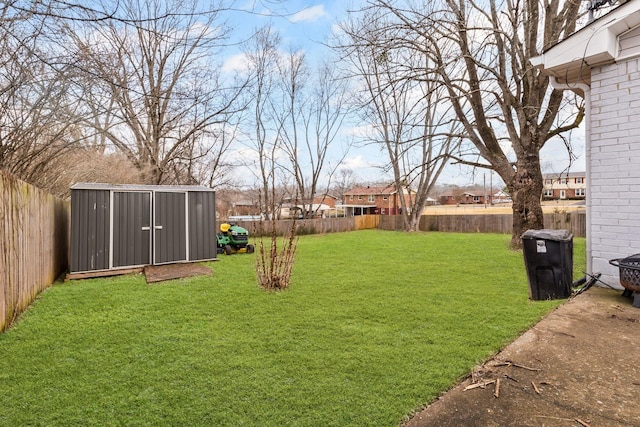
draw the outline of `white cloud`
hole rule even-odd
[[[365,159],[363,155],[357,155],[345,158],[342,164],[342,168],[350,169],[354,171],[359,169],[368,168],[371,166],[370,162]]]
[[[227,58],[224,62],[222,66],[222,71],[225,73],[242,72],[248,70],[248,62],[246,57],[243,53],[239,53],[234,55]]]
[[[322,17],[327,15],[323,5],[316,5],[302,10],[296,13],[291,17],[290,21],[294,23],[303,22],[312,22],[316,21]]]

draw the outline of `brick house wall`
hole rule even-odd
[[[591,211],[591,240],[593,272],[602,272],[610,277],[614,284],[618,282],[618,270],[607,262],[611,259],[622,257],[640,252],[640,119],[640,58],[636,57],[608,65],[593,68],[591,72],[591,130],[590,167],[588,182]]]
[[[611,259],[622,258],[640,252],[640,135],[640,71],[640,1],[619,0],[617,4],[598,17],[557,44],[543,51],[541,55],[530,59],[531,63],[549,76],[551,85],[558,89],[574,91],[585,99],[585,137],[586,171],[587,267],[588,273],[602,273],[601,280],[611,286],[621,288],[618,269],[608,263]]]
[[[372,214],[391,215],[398,215],[401,211],[401,202],[400,195],[396,192],[395,187],[389,186],[385,187],[363,187],[355,188],[347,192],[343,196],[344,202],[348,207],[361,206],[366,207],[366,213]],[[407,193],[403,194],[407,207],[412,205],[414,195]]]

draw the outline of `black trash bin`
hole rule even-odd
[[[573,235],[567,230],[553,230],[543,229],[541,230],[528,230],[522,235],[524,260],[526,266],[530,292],[530,300],[540,300],[568,298],[571,294],[573,267]]]

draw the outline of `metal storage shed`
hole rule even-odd
[[[112,270],[170,263],[211,260],[216,258],[215,192],[209,188],[192,186],[120,185],[88,183],[79,183],[71,187],[71,248],[70,273],[75,273]]]

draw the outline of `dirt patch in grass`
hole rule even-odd
[[[210,268],[200,264],[194,263],[182,263],[178,264],[172,264],[151,266],[147,266],[143,269],[145,274],[147,283],[152,283],[199,275],[208,275],[212,274],[212,270]]]

